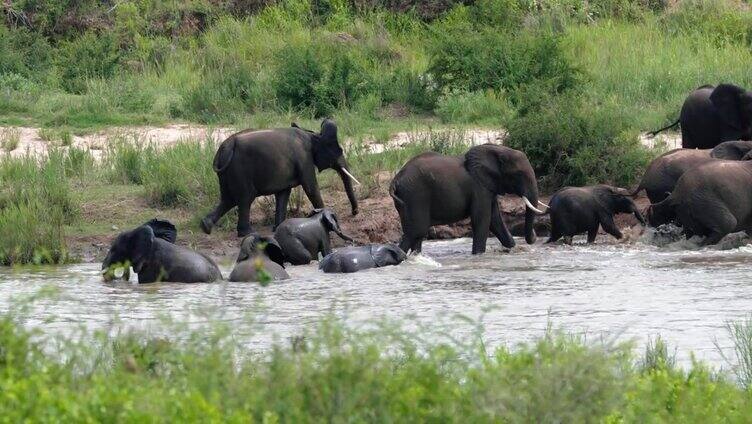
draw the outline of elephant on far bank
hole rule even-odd
[[[273,280],[284,280],[290,278],[284,267],[284,256],[279,245],[273,237],[264,237],[257,234],[252,234],[243,239],[235,265],[229,277],[229,281],[234,282],[259,282],[261,279],[261,270]]]
[[[712,148],[724,141],[737,140],[752,140],[752,92],[732,84],[721,84],[716,87],[709,85],[700,87],[688,95],[681,109],[679,119],[670,125],[659,130],[649,133],[652,136],[679,124],[681,128],[683,148],[692,148],[705,149]]]
[[[284,221],[275,231],[274,237],[279,244],[284,255],[285,261],[289,262],[294,265],[304,265],[309,263],[313,260],[318,260],[320,252],[324,257],[332,252],[329,232],[333,231],[344,240],[351,242],[354,240],[342,232],[336,215],[328,208],[314,210],[307,218],[291,218]]]
[[[324,257],[319,264],[319,269],[326,273],[351,273],[366,269],[395,265],[397,265],[404,261],[407,257],[404,251],[394,244],[372,244],[364,246],[350,246],[339,249]]]
[[[130,266],[137,273],[139,283],[150,283],[159,281],[188,283],[205,282],[213,282],[222,278],[219,268],[210,258],[196,251],[174,244],[177,237],[177,231],[174,225],[168,221],[154,219],[133,230],[120,233],[112,243],[107,255],[102,264],[102,269],[105,282],[114,279],[114,273],[117,268],[125,268],[123,279],[128,280],[130,276]]]
[[[291,191],[294,187],[301,186],[314,208],[320,209],[324,207],[315,172],[331,168],[340,175],[354,216],[358,213],[358,205],[352,183],[357,182],[350,172],[338,140],[336,123],[326,118],[322,123],[319,133],[303,129],[294,124],[289,128],[241,131],[228,137],[219,147],[214,158],[213,167],[218,177],[220,189],[220,200],[215,209],[201,220],[201,229],[209,235],[217,221],[234,207],[238,207],[237,233],[240,238],[251,234],[250,209],[255,197],[274,194],[276,199],[275,228],[284,220]]]
[[[704,237],[702,245],[715,244],[728,234],[739,231],[752,231],[752,161],[729,161],[717,160],[687,171],[678,181],[674,191],[662,201],[651,205],[648,210],[648,216],[651,221],[663,221],[666,214],[675,215],[683,228],[686,237],[690,238],[696,235]]]
[[[534,171],[525,153],[493,143],[471,147],[464,156],[447,156],[432,152],[423,153],[409,160],[396,175],[390,186],[390,193],[399,215],[403,233],[399,246],[403,251],[419,253],[431,226],[454,223],[470,216],[473,236],[472,254],[477,254],[485,252],[489,229],[506,248],[515,247],[515,242],[500,215],[497,198],[501,194],[515,194],[521,197],[526,204],[525,223],[525,238],[530,245],[536,241],[534,227],[535,215],[542,212],[535,207],[539,202],[538,189]]]
[[[626,190],[606,185],[597,185],[584,187],[566,187],[556,192],[549,201],[549,212],[551,220],[551,234],[547,243],[552,243],[563,237],[568,238],[567,242],[571,244],[571,236],[587,232],[587,243],[595,242],[599,226],[606,232],[618,239],[622,239],[622,233],[614,223],[613,216],[618,213],[632,213],[642,225],[646,224],[644,219]]]

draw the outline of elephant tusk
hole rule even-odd
[[[538,204],[541,206],[546,207],[544,208],[548,209],[550,208],[549,205],[546,204],[540,201],[538,201]]]
[[[539,214],[545,214],[545,212],[541,211],[533,206],[531,202],[524,196],[522,196],[522,198],[526,206],[530,209]]]
[[[342,167],[341,170],[351,179],[359,186],[361,186],[361,184],[346,168]]]

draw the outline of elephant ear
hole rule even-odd
[[[388,244],[386,245],[373,245],[370,247],[372,256],[377,267],[381,267],[389,265],[395,265],[399,264],[405,260],[407,256],[397,245]]]
[[[322,210],[323,214],[323,220],[324,224],[328,229],[332,231],[339,232],[340,230],[337,218],[335,214],[330,210],[326,208]]]
[[[509,165],[507,160],[501,153],[500,146],[489,144],[485,144],[469,149],[465,156],[465,166],[470,175],[484,187],[497,195],[506,193],[503,185],[506,169]]]
[[[260,237],[259,242],[266,243],[264,249],[264,254],[270,259],[284,268],[285,256],[281,247],[274,237]]]
[[[176,242],[177,234],[177,230],[175,226],[170,222],[165,220],[160,220],[155,218],[148,222],[144,224],[152,229],[154,237],[159,238],[174,244]]]
[[[132,267],[136,273],[140,273],[147,259],[151,254],[155,235],[154,231],[148,223],[133,231],[130,237],[129,250],[131,251]]]
[[[318,170],[321,171],[330,168],[336,163],[337,159],[343,155],[343,151],[338,142],[337,127],[333,120],[327,119],[321,123],[321,129],[319,134],[312,134],[312,150],[314,162]]]
[[[713,90],[710,100],[717,109],[720,117],[725,123],[736,129],[743,129],[743,123],[741,113],[741,99],[745,92],[741,87],[729,84],[721,84]]]

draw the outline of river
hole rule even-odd
[[[683,241],[660,247],[644,241],[648,235],[632,243],[619,243],[600,237],[597,243],[589,246],[579,237],[573,246],[536,244],[530,247],[522,241],[510,252],[502,252],[498,242],[489,239],[489,253],[478,256],[469,255],[471,240],[465,239],[424,243],[424,254],[398,266],[345,275],[320,274],[315,265],[287,268],[293,279],[264,287],[249,283],[180,284],[166,283],[141,286],[124,282],[102,283],[98,264],[24,268],[0,270],[0,312],[5,312],[20,299],[48,286],[57,287],[57,296],[35,300],[27,313],[27,323],[49,332],[63,332],[71,328],[110,328],[114,325],[137,326],[157,333],[165,313],[175,320],[200,323],[206,320],[206,310],[223,320],[237,323],[237,334],[247,334],[262,347],[272,340],[296,335],[326,314],[335,314],[352,323],[365,323],[384,318],[430,327],[437,324],[466,335],[476,327],[455,317],[462,315],[476,320],[482,317],[486,345],[517,344],[542,335],[548,324],[573,332],[586,333],[588,337],[635,341],[641,347],[649,337],[660,335],[677,349],[679,362],[686,363],[692,354],[715,365],[725,365],[716,344],[727,350],[731,343],[724,327],[727,321],[743,319],[752,309],[752,289],[750,285],[752,249],[748,239],[732,236],[720,247],[700,248]],[[223,274],[228,275],[231,264],[223,264]]]

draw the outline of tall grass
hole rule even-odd
[[[334,320],[325,320],[304,334],[266,350],[253,352],[236,340],[228,324],[214,324],[191,330],[167,322],[169,337],[151,337],[140,331],[121,331],[114,335],[87,332],[55,340],[23,327],[21,317],[6,314],[0,317],[0,383],[0,414],[9,421],[85,421],[108,422],[136,421],[339,422],[345,421],[374,422],[693,422],[721,421],[742,422],[752,410],[752,401],[746,391],[697,362],[685,371],[674,367],[640,370],[632,366],[637,361],[629,346],[594,342],[550,330],[532,343],[486,352],[479,340],[455,340],[408,331],[392,324],[375,330],[353,330]],[[52,353],[44,347],[51,342],[57,347]]]

